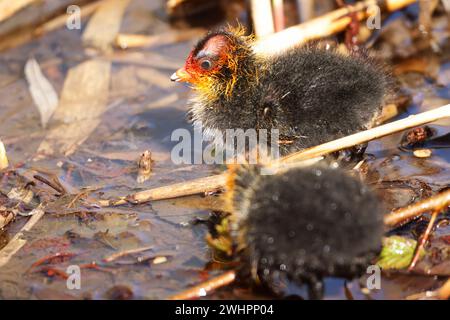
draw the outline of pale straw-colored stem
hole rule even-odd
[[[212,291],[230,284],[235,281],[236,277],[236,271],[228,271],[221,275],[213,278],[201,284],[188,289],[184,291],[174,295],[168,298],[168,300],[186,300],[197,299],[201,297],[205,296]]]

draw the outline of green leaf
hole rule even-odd
[[[415,249],[417,245],[417,241],[410,239],[398,236],[392,236],[383,239],[383,247],[379,258],[377,264],[383,269],[400,269],[407,268],[411,262],[413,258]],[[425,249],[421,249],[419,258],[422,258],[426,253]]]

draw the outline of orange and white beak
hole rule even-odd
[[[178,82],[190,82],[192,79],[191,75],[186,71],[184,67],[179,69],[174,73],[173,73],[171,77],[170,76],[171,81]]]

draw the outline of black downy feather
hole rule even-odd
[[[294,168],[272,175],[259,175],[257,167],[241,168],[236,173],[233,195],[234,207],[236,218],[233,228],[233,235],[240,246],[239,256],[241,260],[240,278],[257,280],[277,294],[281,294],[287,281],[292,281],[297,284],[308,284],[311,299],[321,298],[323,293],[322,278],[330,276],[341,277],[351,279],[360,276],[380,251],[383,232],[383,211],[379,201],[368,187],[342,170],[330,168],[323,165],[316,165],[305,168]]]

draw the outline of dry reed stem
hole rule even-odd
[[[373,128],[332,141],[324,144],[291,154],[279,160],[279,162],[288,162],[305,160],[315,158],[321,156],[340,150],[344,149],[376,139],[401,131],[445,118],[450,116],[450,104],[435,109],[411,116],[407,118]]]
[[[230,284],[236,279],[236,271],[228,271],[223,274],[206,281],[201,284],[188,289],[182,292],[169,297],[168,300],[187,300],[196,299],[205,296],[210,292],[217,289]]]
[[[175,198],[190,195],[198,194],[209,191],[218,190],[224,187],[226,180],[226,173],[218,175],[210,176],[189,181],[142,191],[116,200],[100,200],[99,203],[102,206],[113,206],[122,205],[128,203],[141,203],[151,201]]]

